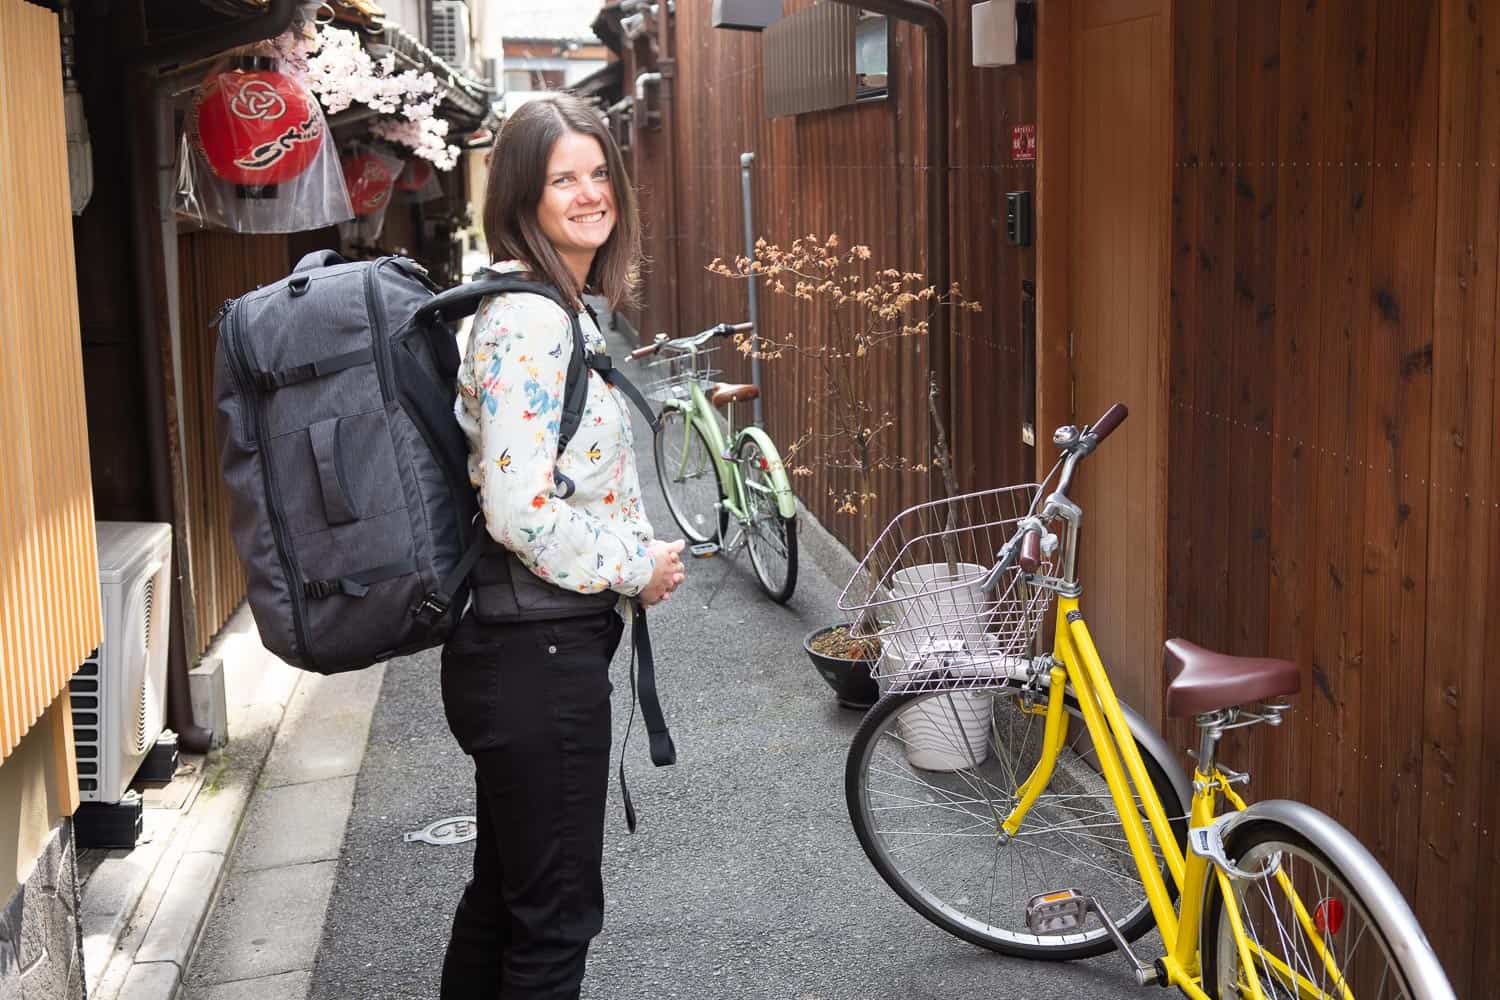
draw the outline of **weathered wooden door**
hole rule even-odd
[[[1066,128],[1043,125],[1045,142],[1051,143],[1052,205],[1043,204],[1040,226],[1054,225],[1045,242],[1042,281],[1052,280],[1053,308],[1045,315],[1039,361],[1055,370],[1041,373],[1042,383],[1055,387],[1053,405],[1043,407],[1043,421],[1060,417],[1066,392],[1070,419],[1089,422],[1118,400],[1128,406],[1131,417],[1084,466],[1073,496],[1085,510],[1079,568],[1085,588],[1084,609],[1101,652],[1114,673],[1119,694],[1154,720],[1160,705],[1160,654],[1164,616],[1166,495],[1166,375],[1171,171],[1170,98],[1170,0],[1074,0],[1065,16],[1042,28],[1066,34],[1042,54],[1066,58],[1066,74],[1053,85],[1064,94],[1065,109],[1050,99],[1042,106],[1066,115]]]

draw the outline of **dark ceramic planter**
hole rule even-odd
[[[842,659],[815,652],[812,647],[813,640],[846,622],[815,629],[804,638],[804,649],[821,677],[833,690],[841,707],[863,711],[872,706],[879,697],[879,689],[870,672],[870,661]]]

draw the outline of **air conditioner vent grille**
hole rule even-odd
[[[153,603],[155,577],[147,577],[144,583],[142,601],[142,627],[144,648],[149,652],[152,648]]]

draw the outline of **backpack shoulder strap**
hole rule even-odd
[[[566,312],[571,314],[560,292],[552,286],[517,273],[501,274],[493,273],[489,276],[461,284],[435,295],[416,310],[413,316],[413,323],[429,323],[434,321],[450,323],[471,315],[476,311],[481,301],[486,297],[513,292],[526,292],[541,295],[553,301]]]

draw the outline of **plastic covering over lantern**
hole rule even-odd
[[[382,230],[386,212],[391,203],[397,178],[402,173],[403,160],[382,150],[358,144],[346,152],[342,161],[343,174],[355,217],[354,222],[345,227],[344,237],[354,242],[371,242],[377,238]]]
[[[385,209],[391,198],[393,186],[402,166],[399,159],[372,152],[361,152],[345,158],[343,162],[343,172],[355,216],[367,216]]]
[[[408,161],[397,181],[398,190],[408,195],[412,201],[426,202],[443,196],[444,192],[433,165],[430,161],[419,156],[413,156]]]
[[[318,228],[349,218],[353,212],[323,114],[315,98],[297,79],[277,71],[275,61],[265,56],[239,57],[210,71],[193,95],[178,160],[177,211],[205,225],[215,225],[241,232],[286,232]]]

